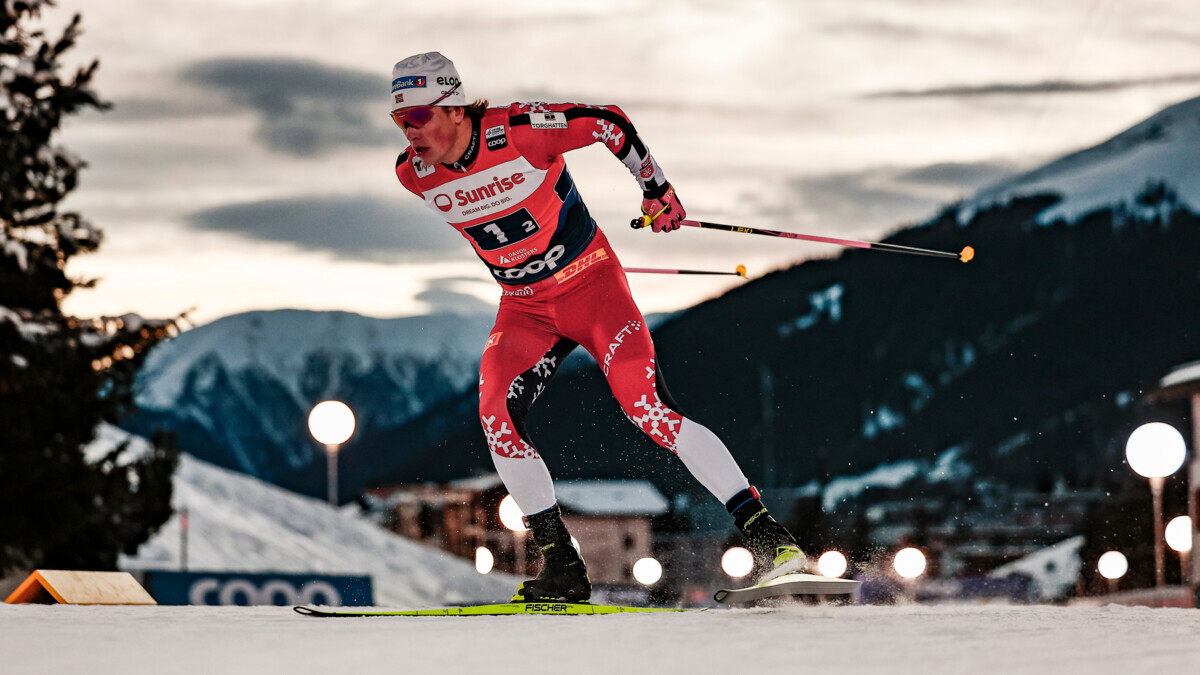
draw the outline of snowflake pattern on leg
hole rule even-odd
[[[507,436],[513,435],[513,431],[506,422],[502,422],[499,429],[493,429],[497,416],[480,416],[489,450],[493,453],[503,457],[516,458],[538,458],[539,456],[535,449],[523,439],[517,437],[513,440],[502,440]]]
[[[557,366],[557,358],[548,356],[543,356],[533,367],[533,372],[544,379],[550,377],[553,373]]]
[[[512,441],[506,441],[500,440],[505,436],[512,434],[512,430],[508,426],[507,422],[503,422],[497,431],[492,428],[497,416],[489,416],[481,415],[480,418],[483,425],[486,439],[490,451],[498,455],[506,457],[511,456],[511,451]]]
[[[660,444],[674,452],[678,428],[682,422],[682,416],[663,404],[656,391],[653,395],[653,403],[647,395],[642,395],[641,399],[633,404],[632,409],[644,409],[644,414],[636,415],[627,413],[627,417],[645,433],[655,439]]]
[[[516,376],[510,384],[507,394],[507,399],[511,400],[517,398],[520,394],[524,392],[523,378],[520,376]]]

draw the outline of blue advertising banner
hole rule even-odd
[[[182,572],[171,571],[146,571],[143,585],[160,605],[267,605],[282,606],[305,605],[347,606],[369,606],[373,604],[373,589],[370,577],[279,573]]]

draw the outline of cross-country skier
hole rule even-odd
[[[665,388],[648,327],[633,300],[619,259],[585,206],[566,167],[563,153],[599,142],[625,164],[643,191],[642,212],[651,218],[654,232],[671,232],[679,227],[686,210],[627,116],[617,106],[525,103],[489,109],[486,99],[469,103],[454,63],[435,51],[399,60],[392,70],[391,115],[411,145],[397,157],[396,172],[400,182],[469,241],[503,290],[495,325],[484,348],[480,369],[480,418],[497,472],[522,511],[545,563],[536,578],[522,583],[512,601],[587,601],[592,590],[585,566],[562,521],[549,472],[525,429],[526,413],[569,352],[581,344],[596,359],[626,416],[657,443],[675,453],[696,478],[725,505],[768,578],[804,568],[806,558],[792,535],[771,516],[723,443],[709,429],[682,415]]]

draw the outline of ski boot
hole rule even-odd
[[[725,505],[733,517],[739,530],[747,540],[750,550],[754,556],[756,569],[761,570],[755,581],[758,585],[785,574],[807,571],[807,558],[792,535],[772,517],[763,504],[756,488],[750,487],[739,493]]]
[[[578,603],[585,602],[590,598],[591,586],[583,559],[572,544],[570,536],[562,522],[560,508],[556,505],[547,510],[528,516],[524,520],[543,556],[543,566],[536,578],[522,582],[511,602],[567,602]]]

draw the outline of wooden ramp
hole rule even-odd
[[[4,601],[10,604],[32,603],[45,604],[102,605],[156,605],[154,598],[127,572],[105,572],[54,570],[36,570],[15,590]]]

